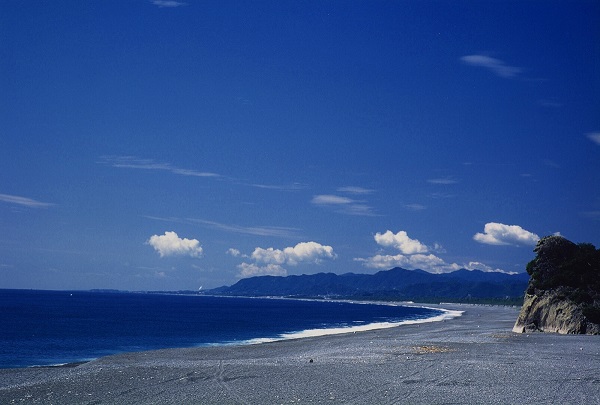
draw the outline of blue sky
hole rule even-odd
[[[506,2],[502,1],[164,1],[124,0],[120,1],[1,1],[0,13],[0,288],[174,290],[231,285],[242,277],[265,274],[370,273],[398,266],[441,273],[460,268],[523,273],[538,238],[558,232],[571,240],[600,246],[600,20],[600,3],[593,1]]]

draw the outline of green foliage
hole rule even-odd
[[[591,322],[598,324],[600,324],[600,308],[593,306],[589,305],[591,306],[587,306],[582,309],[583,315]]]
[[[528,292],[537,289],[546,290],[562,286],[577,289],[600,291],[600,251],[587,242],[578,245],[563,243],[554,245],[549,249],[535,248],[539,255],[527,265],[527,272],[531,277]],[[587,298],[582,293],[581,298]]]
[[[600,324],[600,249],[596,249],[592,244],[584,243],[576,245],[561,237],[553,236],[541,239],[535,250],[537,254],[536,258],[528,263],[526,269],[530,276],[530,280],[527,290],[527,294],[535,294],[545,290],[553,290],[557,292],[557,300],[568,299],[581,306],[583,315],[591,322]]]

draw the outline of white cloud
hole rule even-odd
[[[592,132],[585,135],[590,139],[590,140],[599,145],[600,145],[600,132]]]
[[[441,273],[456,270],[461,266],[456,267],[456,265],[449,265],[442,259],[432,254],[427,255],[421,254],[407,255],[399,254],[397,255],[377,255],[364,259],[357,258],[356,261],[362,262],[365,267],[380,269],[389,269],[393,267],[401,267],[410,270],[419,269],[434,273]]]
[[[403,254],[407,254],[424,253],[428,251],[428,247],[416,239],[412,239],[408,236],[406,231],[400,231],[395,234],[389,230],[384,233],[376,233],[374,237],[376,243],[382,246],[395,248]]]
[[[433,184],[449,185],[459,183],[457,182],[459,181],[452,177],[446,177],[442,178],[428,179],[427,182]]]
[[[219,222],[203,220],[201,219],[188,218],[185,220],[194,223],[198,223],[214,229],[218,229],[224,231],[242,234],[246,234],[262,236],[268,236],[288,238],[294,238],[298,237],[298,228],[263,226],[247,227],[236,225],[224,224]]]
[[[462,267],[466,268],[464,269],[471,270],[479,270],[485,272],[498,272],[510,274],[517,274],[517,272],[508,272],[498,268],[492,268],[492,267],[480,262],[476,262],[472,261]]]
[[[311,201],[311,203],[319,206],[333,208],[336,212],[350,215],[371,216],[375,216],[371,207],[360,201],[355,200],[346,197],[333,195],[315,195]]]
[[[32,208],[46,208],[55,204],[42,202],[36,200],[24,197],[4,194],[0,194],[0,201],[8,203],[15,204]]]
[[[541,99],[540,101],[539,99],[539,104],[544,107],[554,108],[558,108],[562,107],[563,104],[555,99]]]
[[[252,184],[246,184],[249,186],[258,188],[271,190],[290,191],[295,191],[302,190],[307,188],[307,186],[302,184],[296,183],[291,184],[287,185],[271,185],[254,183]]]
[[[333,195],[315,195],[311,201],[313,204],[322,205],[339,205],[350,204],[355,201],[349,198]]]
[[[467,265],[460,265],[456,263],[448,263],[441,258],[431,253],[426,255],[430,249],[436,252],[445,253],[443,247],[436,242],[432,249],[415,239],[411,239],[404,230],[395,234],[388,230],[385,234],[377,233],[375,236],[375,240],[380,246],[393,248],[400,251],[400,254],[393,255],[385,254],[379,254],[366,258],[355,258],[354,260],[362,263],[365,267],[377,269],[389,269],[395,267],[401,267],[410,270],[418,269],[434,273],[443,273],[455,271],[463,268],[469,270],[479,269],[485,271],[496,271],[505,272],[500,269],[495,269],[478,262],[471,262]]]
[[[452,272],[460,269],[473,270],[479,270],[485,272],[498,272],[510,274],[516,274],[516,272],[508,272],[499,268],[494,268],[483,263],[471,261],[467,264],[460,265],[456,263],[447,263],[441,258],[432,254],[426,255],[422,254],[408,255],[397,254],[399,255],[377,255],[366,258],[355,258],[354,261],[362,262],[365,267],[383,270],[389,269],[395,267],[400,267],[409,270],[413,270],[418,269],[437,274]]]
[[[287,270],[281,266],[286,265],[295,266],[302,263],[311,263],[318,264],[327,259],[334,259],[338,256],[334,253],[332,246],[327,246],[314,242],[301,242],[292,247],[287,247],[282,250],[270,247],[265,249],[257,247],[249,257],[256,262],[254,263],[243,263],[237,266],[240,271],[239,277],[250,277],[260,275],[272,275],[283,276],[287,275]],[[249,256],[244,255],[240,255],[244,258]],[[238,252],[235,248],[233,252]]]
[[[426,209],[427,207],[421,204],[418,204],[415,203],[411,204],[405,204],[404,207],[409,210],[416,211],[421,211]]]
[[[600,210],[595,210],[597,211],[586,211],[581,213],[581,215],[587,218],[594,220],[600,220]]]
[[[335,259],[336,255],[331,246],[325,246],[315,242],[302,242],[293,247],[287,247],[282,250],[271,248],[265,249],[258,247],[252,253],[251,257],[258,262],[270,264],[279,264],[296,265],[300,263],[319,263],[324,259]]]
[[[507,65],[504,61],[497,59],[484,55],[468,55],[460,58],[461,61],[469,65],[473,66],[486,68],[495,74],[500,77],[506,78],[510,78],[514,77],[519,74],[522,70],[521,68]]]
[[[172,8],[186,5],[188,4],[183,2],[172,0],[152,0],[151,3],[161,8]]]
[[[226,253],[229,255],[234,256],[232,257],[237,257],[241,256],[241,252],[237,249],[233,248],[229,248]]]
[[[543,162],[543,164],[547,166],[552,168],[559,169],[562,167],[557,163],[556,162],[549,159],[544,159]]]
[[[221,177],[218,174],[209,172],[202,172],[194,170],[178,168],[168,163],[155,162],[153,159],[144,159],[133,156],[102,156],[100,163],[119,168],[123,168],[145,170],[152,170],[167,171],[179,175],[201,177]]]
[[[540,240],[539,236],[524,229],[517,225],[507,225],[499,223],[491,222],[484,225],[484,233],[476,233],[473,238],[476,241],[484,244],[497,245],[534,245]]]
[[[370,194],[374,192],[374,190],[361,187],[351,186],[347,186],[345,187],[341,187],[337,189],[337,191],[352,194]]]
[[[198,240],[194,239],[180,238],[175,232],[171,231],[172,232],[167,231],[164,235],[154,235],[146,242],[149,244],[159,253],[160,257],[173,256],[182,256],[201,257],[203,250]]]
[[[240,271],[238,277],[243,278],[266,275],[279,276],[286,276],[288,272],[284,268],[277,264],[269,264],[265,266],[259,266],[253,263],[242,263],[237,266]]]

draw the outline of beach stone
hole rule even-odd
[[[454,305],[443,304],[442,308],[464,312],[462,316],[443,322],[433,322],[364,332],[305,338],[250,345],[204,347],[118,354],[71,367],[45,367],[18,369],[0,369],[0,404],[21,403],[60,404],[266,404],[298,403],[359,404],[520,404],[600,404],[600,347],[597,336],[575,335],[565,336],[547,333],[519,334],[510,332],[519,308],[498,306]],[[319,360],[310,364],[307,359]]]

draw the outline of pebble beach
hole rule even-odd
[[[83,404],[515,404],[600,404],[600,336],[562,335],[547,333],[517,334],[511,331],[519,310],[513,307],[443,304],[439,308],[462,311],[462,316],[449,320],[354,333],[288,340],[251,345],[172,349],[114,355],[84,363],[53,367],[40,367],[0,370],[0,403]]]

